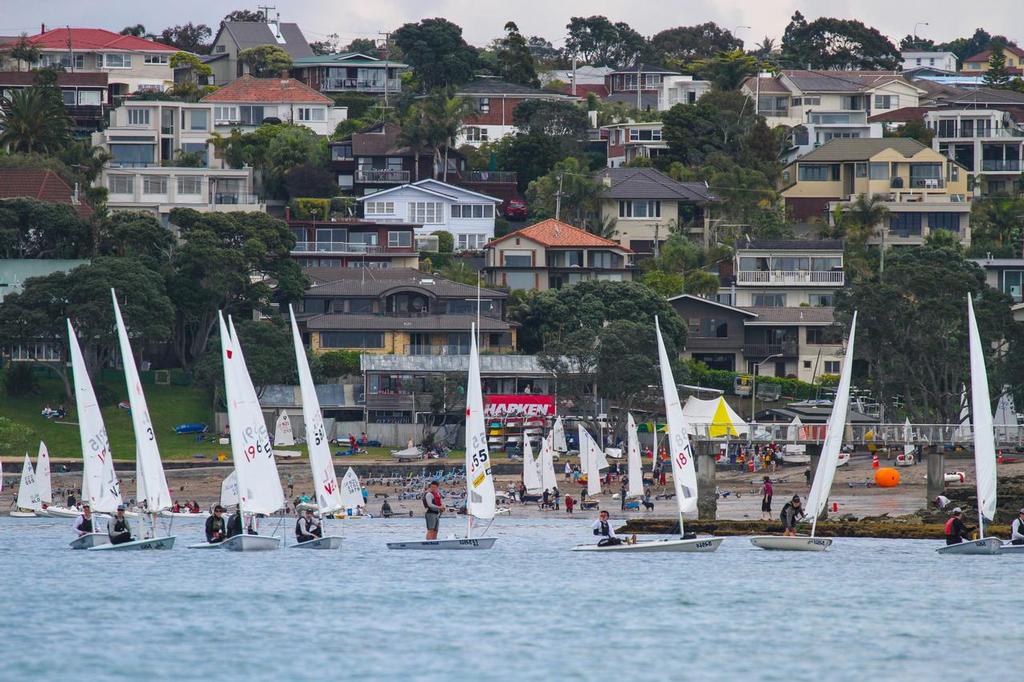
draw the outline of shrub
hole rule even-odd
[[[329,199],[323,198],[295,198],[290,203],[293,217],[300,220],[327,220],[331,203]]]
[[[336,378],[356,374],[360,372],[360,353],[353,351],[329,351],[320,354],[319,359],[323,375],[329,378]]]
[[[19,397],[27,395],[35,391],[36,385],[35,376],[31,365],[23,363],[11,363],[6,370],[3,378],[4,388],[7,395],[11,397]]]
[[[444,230],[438,230],[431,233],[434,236],[438,236],[438,249],[440,253],[452,253],[454,250],[455,239],[453,234]]]

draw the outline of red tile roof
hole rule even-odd
[[[485,246],[489,247],[514,237],[521,237],[529,239],[547,247],[613,247],[628,253],[632,251],[622,246],[618,243],[598,236],[560,221],[552,219],[547,219],[493,240]]]
[[[134,36],[122,35],[105,29],[87,28],[57,28],[28,38],[29,42],[42,49],[56,49],[67,50],[69,35],[72,50],[104,50],[178,52],[177,48]]]
[[[293,78],[255,78],[250,75],[245,75],[201,99],[202,102],[226,102],[230,103],[243,102],[333,104],[333,100],[310,87]]]
[[[93,214],[92,208],[84,202],[74,203],[72,190],[67,183],[52,171],[47,169],[0,169],[0,199],[25,198],[32,198],[44,202],[64,204],[73,206],[82,217],[87,217]]]

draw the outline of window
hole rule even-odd
[[[203,131],[208,129],[208,111],[201,109],[192,109],[190,116],[190,130],[198,130]]]
[[[810,307],[834,307],[834,294],[809,294],[808,298]]]
[[[632,141],[662,141],[662,129],[629,129],[629,139]]]
[[[101,91],[89,90],[78,91],[78,104],[82,106],[101,106],[102,102],[102,96]]]
[[[342,189],[352,189],[354,185],[354,176],[351,174],[339,174],[337,177],[339,187]]]
[[[899,97],[896,95],[878,95],[876,94],[874,98],[874,109],[895,109],[899,108]]]
[[[889,229],[891,233],[901,237],[916,236],[921,235],[921,213],[892,213],[890,216],[890,222]]]
[[[619,266],[617,255],[607,251],[595,251],[589,253],[589,266],[596,268],[611,268]]]
[[[938,136],[945,138],[952,138],[957,136],[957,123],[956,119],[940,119],[938,122]]]
[[[393,248],[398,248],[402,247],[409,248],[412,244],[412,233],[408,231],[388,231],[388,247]]]
[[[66,70],[72,69],[72,55],[69,53],[61,54],[47,54],[41,55],[40,59],[34,63],[35,68],[60,67]],[[74,69],[81,70],[85,68],[85,56],[77,53],[74,57]]]
[[[364,204],[364,216],[386,216],[393,215],[395,210],[395,206],[393,201],[366,201]]]
[[[798,179],[801,181],[839,181],[839,164],[811,164],[801,163],[798,167]]]
[[[409,202],[409,222],[416,224],[443,224],[445,214],[443,202]]]
[[[144,64],[169,64],[169,59],[168,55],[164,54],[159,54],[155,55],[144,55]]]
[[[960,214],[944,212],[940,213],[928,213],[928,225],[931,230],[941,229],[959,233],[960,229]]]
[[[868,174],[868,170],[867,163],[861,162],[855,163],[855,174],[857,178],[865,178]]]
[[[148,126],[150,123],[150,110],[145,108],[128,108],[127,113],[129,126]]]
[[[516,254],[504,253],[503,258],[505,267],[531,267],[533,264],[533,259],[531,254]]]
[[[705,338],[728,338],[728,325],[727,320],[712,318],[701,318],[699,329],[697,336]]]
[[[1024,284],[1024,271],[1018,270],[1007,270],[1003,272],[1003,280],[1002,291],[1012,298],[1015,303],[1020,303],[1024,298],[1024,292],[1022,292],[1022,284]]]
[[[125,175],[110,175],[108,178],[108,189],[111,194],[130,194],[134,192],[134,177]]]
[[[661,214],[661,201],[653,200],[634,201],[627,200],[623,201],[619,201],[619,218],[660,218]]]
[[[888,180],[890,172],[889,164],[885,162],[873,162],[869,164],[869,176],[871,180]]]
[[[75,105],[76,101],[76,94],[74,90],[61,90],[62,101],[65,106],[71,106]]]
[[[208,164],[207,154],[208,150],[206,143],[183,143],[181,149],[182,152],[192,155],[196,155],[200,160],[202,167],[206,167]]]
[[[320,348],[384,348],[383,333],[379,332],[320,332]]]
[[[264,119],[264,107],[260,105],[242,105],[238,107],[239,113],[239,120],[242,125],[260,125]]]
[[[483,249],[487,241],[487,234],[458,234],[457,249],[461,251],[464,250],[479,250]]]
[[[217,54],[221,54],[226,52],[226,46],[222,45],[217,45],[214,49],[214,53]]]
[[[489,204],[474,204],[470,205],[466,204],[462,205],[456,204],[451,207],[452,218],[459,218],[466,219],[473,218],[480,219],[493,217],[493,205]]]
[[[786,295],[778,293],[772,294],[761,293],[752,295],[752,307],[785,307],[786,303]]]
[[[132,67],[132,58],[130,54],[114,53],[109,53],[101,55],[103,59],[103,64],[101,68],[123,68],[127,69]]]
[[[352,147],[351,143],[332,145],[331,150],[332,160],[348,160],[353,158],[352,151]]]
[[[326,121],[326,113],[324,108],[320,107],[298,107],[298,121]]]
[[[505,274],[505,279],[506,285],[510,290],[523,289],[534,289],[536,281],[535,274],[528,272],[510,272]]]
[[[201,194],[202,182],[202,178],[195,176],[179,176],[177,179],[177,193],[180,195],[197,195]]]
[[[485,128],[477,126],[468,126],[463,129],[467,142],[486,142],[488,139],[488,130]]]
[[[143,178],[143,194],[167,194],[167,177],[145,176]]]
[[[155,162],[155,145],[115,144],[110,144],[111,161],[111,165],[118,166],[142,166],[153,165]]]
[[[479,113],[490,113],[490,98],[486,97],[479,97],[477,104],[477,109]]]
[[[825,374],[839,375],[840,371],[840,361],[824,361],[824,370]]]
[[[236,122],[239,120],[238,113],[238,108],[235,106],[214,106],[214,118],[217,123],[225,123]]]

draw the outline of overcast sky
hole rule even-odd
[[[440,15],[460,25],[468,42],[481,46],[501,34],[504,23],[513,19],[525,35],[541,35],[561,46],[570,16],[606,15],[613,21],[625,21],[647,37],[665,28],[713,21],[737,33],[750,47],[767,35],[778,40],[794,10],[800,9],[809,20],[821,15],[858,19],[897,40],[914,31],[916,22],[929,22],[918,26],[918,35],[940,42],[972,33],[976,26],[1017,39],[1024,35],[1024,1],[1002,0],[974,5],[960,0],[935,0],[925,3],[884,0],[586,0],[316,0],[279,0],[275,3],[283,21],[297,22],[310,42],[336,32],[345,43],[356,37],[376,37],[376,32],[389,30],[409,21]],[[164,27],[187,22],[205,23],[215,30],[221,18],[231,10],[244,7],[255,9],[256,4],[215,0],[172,0],[168,2],[53,0],[39,4],[14,0],[0,0],[0,36],[37,32],[42,22],[49,26],[102,27],[117,31],[126,25],[142,24],[156,34]]]

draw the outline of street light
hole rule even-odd
[[[913,36],[916,43],[917,37],[917,27],[920,26],[930,26],[929,22],[918,22],[914,24]]]
[[[756,423],[756,412],[755,408],[756,390],[756,380],[759,372],[759,368],[765,363],[774,358],[783,357],[783,353],[776,353],[766,357],[760,362],[754,365],[752,385],[751,396],[751,424]],[[753,426],[751,426],[751,437],[753,437]]]

